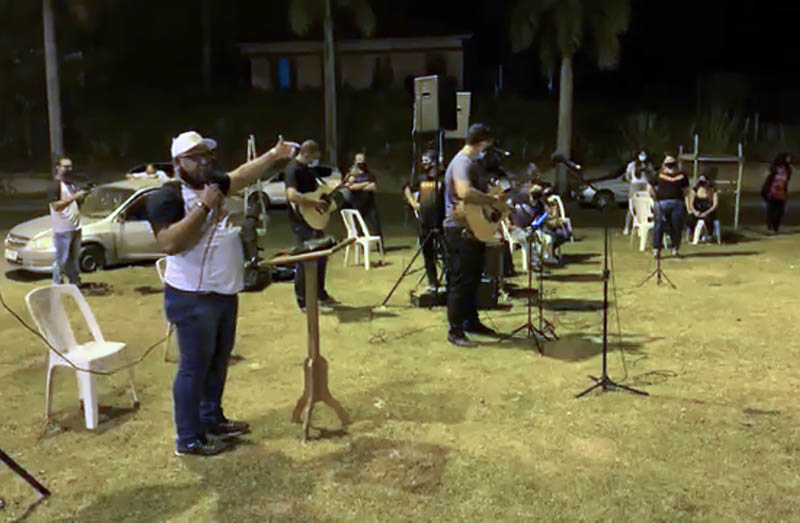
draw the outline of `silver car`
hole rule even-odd
[[[146,196],[163,185],[163,179],[156,177],[141,177],[95,186],[80,205],[82,236],[79,263],[82,272],[92,272],[101,268],[129,262],[158,259],[164,255],[157,243],[147,217],[146,206]],[[10,268],[45,273],[52,271],[55,253],[52,241],[51,218],[47,215],[24,222],[12,228],[5,239],[5,257]],[[226,199],[225,208],[239,210],[242,205]]]
[[[286,189],[283,170],[272,174],[260,183],[254,184],[246,188],[241,194],[247,198],[247,201],[255,203],[253,200],[259,197],[259,189],[263,199],[265,210],[268,211],[273,207],[278,206],[285,206],[287,202],[286,197]],[[321,178],[330,184],[335,185],[339,184],[342,178],[341,173],[338,169],[333,169]]]
[[[627,206],[630,184],[625,178],[625,166],[621,169],[617,169],[607,176],[586,180],[592,184],[592,187],[585,183],[581,184],[576,188],[571,191],[571,196],[576,200],[583,204],[596,206],[602,208],[609,203],[614,202],[622,206]]]

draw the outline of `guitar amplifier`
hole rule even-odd
[[[483,274],[479,284],[476,299],[476,303],[479,309],[488,309],[497,308],[499,293],[503,275],[504,245],[501,243],[486,244]]]

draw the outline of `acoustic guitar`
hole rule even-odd
[[[501,221],[505,215],[490,205],[479,205],[462,202],[459,205],[460,209],[460,213],[464,218],[466,222],[467,228],[476,239],[484,243],[488,243],[495,242],[502,238],[501,231]],[[509,189],[499,186],[492,186],[487,193],[491,196],[497,196],[504,195]]]
[[[302,193],[306,196],[325,201],[329,204],[324,211],[320,211],[315,204],[300,203],[288,202],[295,213],[299,215],[305,222],[310,227],[315,230],[322,231],[327,227],[331,215],[342,207],[344,200],[341,190],[346,184],[347,178],[335,186],[322,182],[315,191],[308,193]]]

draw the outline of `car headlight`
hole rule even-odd
[[[44,235],[38,236],[30,240],[28,244],[28,248],[32,250],[48,250],[52,249],[53,245],[52,240],[52,236],[48,234]]]

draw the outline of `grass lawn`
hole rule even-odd
[[[78,406],[75,380],[66,369],[56,373],[55,417],[47,427],[43,424],[46,358],[44,346],[6,314],[0,317],[0,387],[2,448],[54,492],[28,516],[29,521],[647,521],[787,521],[800,519],[800,409],[795,398],[800,387],[798,305],[797,227],[773,239],[747,228],[729,245],[686,246],[683,260],[664,259],[663,266],[677,290],[651,282],[635,287],[655,266],[652,257],[629,247],[627,239],[614,230],[609,367],[612,379],[650,392],[647,398],[616,392],[574,398],[600,370],[602,232],[593,213],[573,216],[579,241],[564,246],[566,266],[552,269],[546,281],[546,313],[561,340],[547,344],[542,357],[529,342],[483,340],[478,349],[460,350],[446,343],[445,310],[410,309],[408,295],[420,273],[406,277],[385,311],[377,307],[414,253],[414,237],[400,219],[388,224],[387,263],[368,272],[358,266],[343,267],[341,253],[331,260],[327,288],[343,305],[332,314],[321,315],[322,353],[330,364],[330,389],[354,420],[345,436],[327,435],[306,445],[300,443],[301,428],[288,420],[302,389],[302,365],[305,354],[305,318],[295,307],[291,284],[277,282],[261,293],[241,295],[237,353],[244,358],[231,366],[224,404],[229,417],[250,421],[254,431],[233,451],[212,459],[174,457],[171,393],[175,362],[162,362],[160,347],[135,370],[142,408],[133,412],[124,374],[98,379],[103,416],[98,431],[86,431]],[[165,324],[155,268],[139,265],[88,275],[86,280],[110,283],[113,294],[87,298],[108,340],[126,341],[134,357],[163,336]],[[0,514],[13,520],[23,515],[36,495],[6,467],[0,468],[0,495],[8,504]],[[506,309],[482,312],[483,321],[508,332],[526,320],[524,299],[509,298]],[[26,317],[24,295],[47,281],[2,280],[0,288],[7,302]],[[288,242],[288,228],[282,213],[273,219],[265,250],[270,254]],[[314,413],[313,427],[338,428],[334,414],[320,403]],[[521,287],[527,278],[518,275],[510,281]]]

